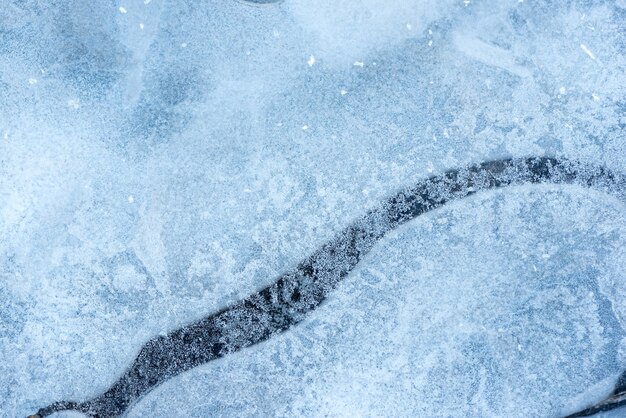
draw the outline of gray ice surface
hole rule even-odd
[[[22,417],[58,399],[84,400],[102,392],[126,369],[145,340],[209,314],[271,282],[352,221],[403,186],[446,169],[505,156],[554,155],[591,162],[626,173],[626,1],[450,0],[295,0],[253,5],[238,0],[188,1],[0,0],[0,417]],[[419,218],[384,239],[318,310],[299,326],[278,337],[193,370],[165,383],[132,409],[128,417],[282,416],[325,417],[557,417],[606,396],[626,364],[626,202],[574,186],[527,186],[476,195]]]

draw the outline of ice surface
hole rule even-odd
[[[449,168],[503,156],[560,155],[626,171],[625,96],[626,3],[622,1],[292,0],[254,6],[237,0],[199,2],[61,0],[45,2],[0,0],[0,417],[22,417],[58,399],[84,400],[102,392],[124,371],[147,339],[202,317],[270,283],[353,220],[402,187]],[[398,416],[555,417],[606,396],[626,362],[626,205],[606,195],[573,186],[528,186],[481,194],[424,216],[384,239],[325,303],[301,325],[280,336],[174,378],[150,394],[131,411],[129,417],[280,416]]]

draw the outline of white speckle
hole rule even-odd
[[[358,66],[362,68],[364,66],[364,62],[356,61],[354,64],[354,66]]]
[[[467,6],[472,2],[469,0],[465,0],[462,2],[466,5],[464,6]]]
[[[280,34],[278,30],[274,29],[272,32],[273,37],[278,38],[280,37]]]
[[[366,195],[370,194],[369,193],[369,190],[366,188],[362,190],[362,193]]]
[[[428,46],[432,46],[433,45],[433,41],[431,40],[429,40],[428,45]]]
[[[433,34],[432,30],[429,29],[428,31],[429,35],[432,35]]]
[[[246,55],[249,56],[251,55],[251,51],[247,50],[249,51],[246,51]]]
[[[412,30],[412,26],[409,22],[408,24],[407,22],[406,27],[408,30]]]
[[[119,9],[120,13],[125,14],[127,13],[127,11],[124,7],[120,6]]]
[[[592,93],[592,97],[594,101],[600,101],[600,96],[596,95],[598,94]]]
[[[581,44],[580,46],[583,51],[593,60],[597,59],[596,58],[596,57],[588,48],[585,44]]]
[[[44,69],[40,69],[41,73],[44,74],[45,74],[45,70]]]
[[[33,85],[37,83],[38,81],[37,79],[33,78],[29,78],[28,83],[29,81],[29,84]]]
[[[131,195],[128,196],[128,201],[129,203],[133,203],[134,201],[134,197]]]
[[[150,3],[152,1],[150,0],[144,0],[144,4],[146,4],[146,5]]]
[[[143,30],[145,26],[144,25],[143,23],[140,23],[139,26],[141,30]]]
[[[186,48],[187,47],[187,43],[182,43],[181,46],[182,48]]]
[[[8,140],[8,132],[4,132],[3,138],[6,140]]]
[[[307,63],[309,66],[313,66],[315,64],[316,60],[314,56],[312,55],[311,55],[308,60]]]
[[[534,271],[537,272],[538,271],[538,267],[537,269],[536,265],[534,265],[532,266]]]
[[[302,130],[304,131],[308,130],[309,126],[308,128],[308,125],[304,125],[303,127],[302,125]]]
[[[78,98],[74,99],[71,99],[67,101],[67,105],[72,108],[77,109],[80,107],[80,99]]]
[[[276,125],[276,126],[281,127],[283,126],[283,123],[282,122],[278,122]]]
[[[449,134],[447,127],[446,129],[444,129],[443,133],[444,137],[448,138],[450,137]]]
[[[546,253],[544,253],[543,255],[542,253],[542,258],[545,259],[546,259],[550,258],[550,255]]]
[[[559,94],[564,95],[567,93],[567,89],[563,86],[559,88]]]
[[[247,188],[246,188],[242,190],[246,193],[251,193],[252,191],[251,189]]]
[[[340,93],[342,96],[347,94],[347,91],[343,89],[340,91]]]
[[[518,347],[518,351],[522,351],[522,348],[521,344],[518,344],[517,349]]]

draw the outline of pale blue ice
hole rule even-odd
[[[553,155],[590,162],[626,173],[626,0],[597,0],[294,0],[252,5],[242,0],[170,1],[0,0],[0,418],[23,417],[56,400],[85,400],[102,392],[124,372],[146,340],[205,316],[275,280],[353,220],[402,187],[449,168],[508,156]],[[626,361],[626,202],[575,186],[528,186],[481,194],[423,216],[385,238],[317,311],[285,334],[175,377],[148,395],[129,412],[129,417],[558,417],[607,396]]]

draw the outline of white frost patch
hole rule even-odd
[[[127,13],[127,9],[123,8],[125,7],[120,6],[119,9],[120,13],[125,14]]]
[[[309,66],[313,66],[315,64],[316,60],[314,56],[312,55],[311,55],[308,60],[307,63]]]
[[[453,42],[457,49],[469,57],[484,64],[494,67],[500,68],[520,77],[526,77],[530,76],[530,71],[524,66],[517,64],[514,56],[511,51],[507,50],[485,42],[472,35],[459,32],[455,32],[453,36]]]

